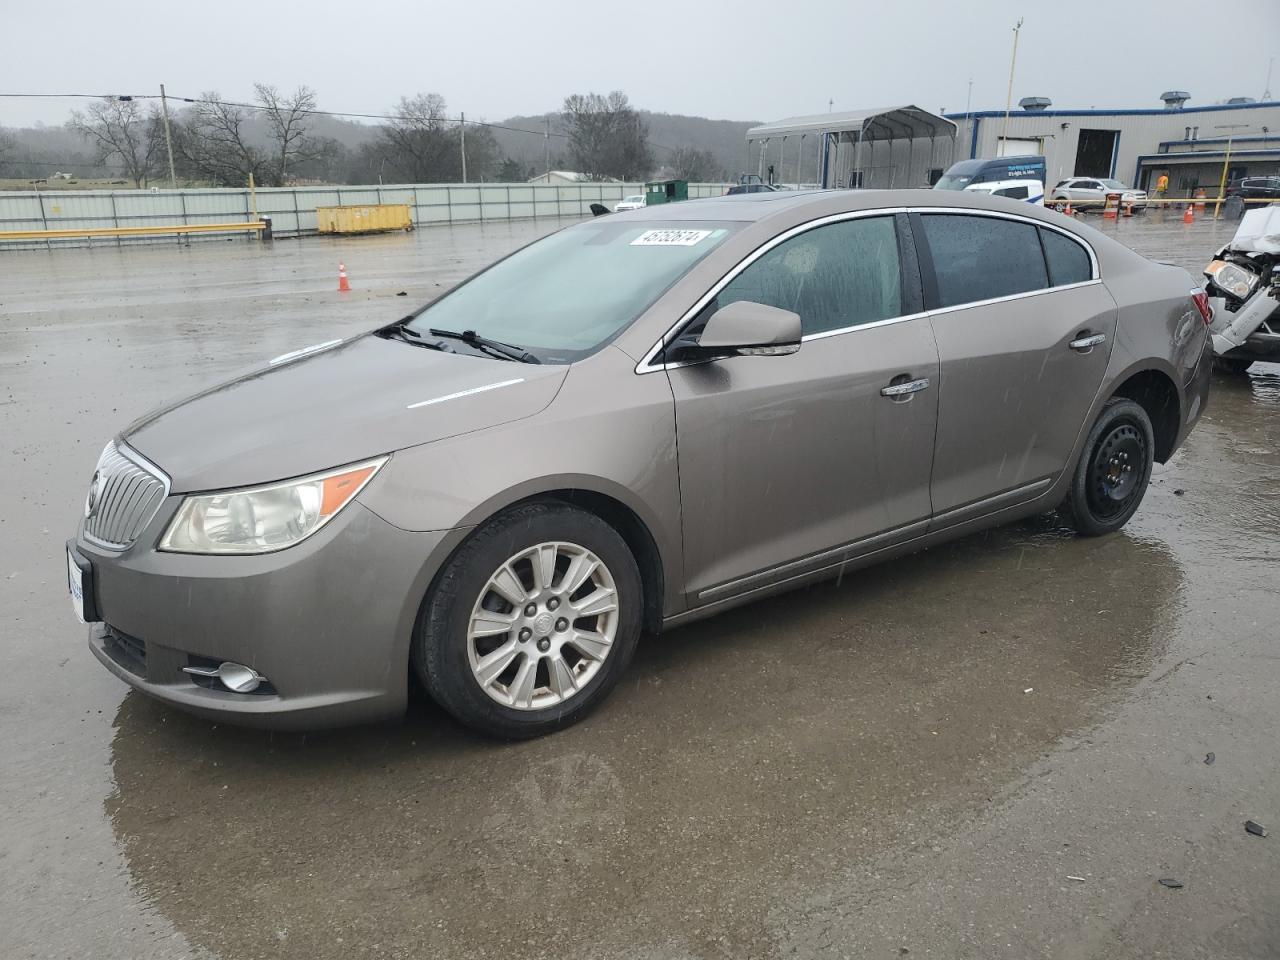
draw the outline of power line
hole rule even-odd
[[[77,93],[59,94],[45,93],[29,94],[0,92],[0,98],[24,98],[109,99],[127,102],[137,100],[161,100],[160,94],[89,94]],[[465,124],[526,134],[542,138],[548,136],[568,140],[570,135],[562,132],[536,131],[490,122],[445,116],[433,119],[448,123]],[[410,115],[327,110],[317,109],[302,111],[304,115],[312,115],[388,121],[406,121],[418,119]],[[168,99],[185,103],[235,107],[265,112],[269,108],[259,104],[248,103],[199,97],[194,98],[168,94]],[[645,139],[649,146],[674,152],[677,148]]]

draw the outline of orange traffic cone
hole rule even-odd
[[[338,292],[349,292],[351,289],[345,268],[345,264],[340,263],[339,268],[339,279]]]
[[[1070,202],[1068,201],[1064,210],[1063,209],[1063,213],[1068,216],[1074,216],[1074,211]]]
[[[1124,205],[1123,217],[1133,217],[1133,205],[1132,201],[1126,201]]]
[[[1183,224],[1192,224],[1194,220],[1193,204],[1189,204],[1186,206],[1182,220]]]

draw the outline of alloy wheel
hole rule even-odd
[[[603,666],[616,638],[619,623],[617,591],[613,576],[601,559],[580,545],[566,542],[544,542],[518,552],[493,572],[477,597],[468,625],[467,652],[474,679],[492,700],[517,710],[537,710],[557,706],[583,690]]]

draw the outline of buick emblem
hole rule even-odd
[[[100,471],[95,471],[90,486],[86,499],[84,513],[86,519],[91,518],[95,513],[98,506],[102,491],[104,481]]]

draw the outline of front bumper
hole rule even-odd
[[[156,552],[151,547],[178,506],[174,496],[132,548],[115,554],[78,536],[74,548],[92,563],[93,602],[103,622],[90,626],[89,647],[108,670],[142,692],[207,718],[279,729],[310,729],[380,720],[400,715],[407,704],[409,651],[417,611],[449,536],[444,532],[413,533],[396,528],[356,502],[304,543],[276,553],[253,556],[199,556]],[[260,692],[237,694],[183,671],[184,666],[206,666],[227,660],[251,667],[270,681]]]

